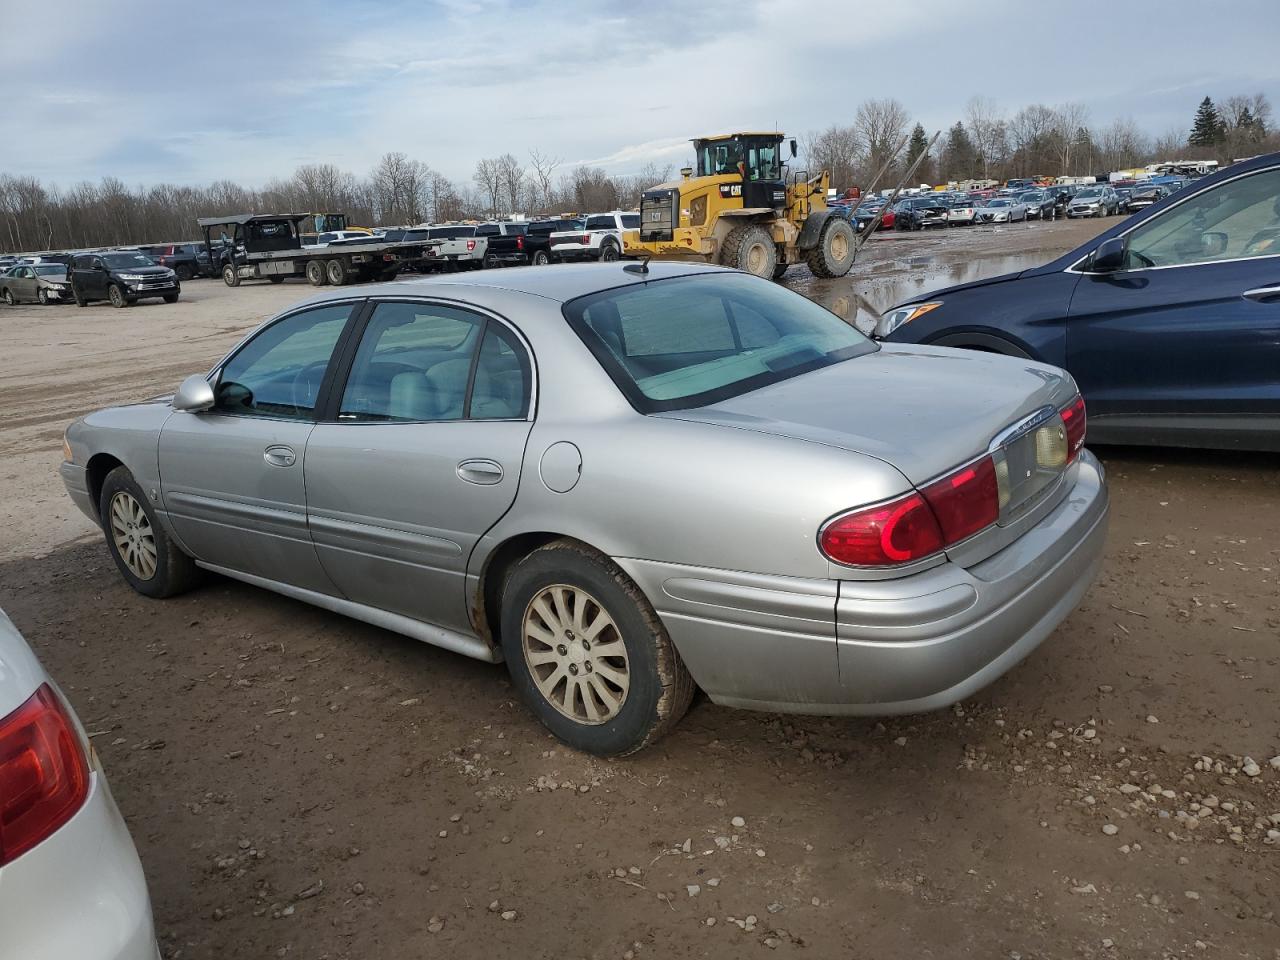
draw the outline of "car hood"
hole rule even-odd
[[[917,486],[983,452],[1002,429],[1049,403],[1059,407],[1076,394],[1074,383],[1065,372],[1051,366],[982,352],[906,344],[882,344],[879,350],[706,407],[660,414],[667,417],[725,426],[820,443],[875,457],[893,465]]]

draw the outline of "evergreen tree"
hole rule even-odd
[[[948,132],[943,151],[943,170],[945,179],[963,180],[975,177],[981,170],[981,163],[974,145],[967,130],[962,122],[957,121]]]
[[[906,159],[906,165],[908,170],[916,159],[924,153],[928,146],[928,138],[925,130],[921,124],[917,123],[913,130],[909,141]],[[930,164],[926,158],[917,169],[913,179],[919,182],[929,182]]]
[[[1225,139],[1226,125],[1210,97],[1206,96],[1201,102],[1196,112],[1188,143],[1192,146],[1212,146],[1220,143]]]

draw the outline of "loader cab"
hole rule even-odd
[[[783,174],[782,133],[740,133],[694,140],[697,176],[739,176],[742,183],[724,183],[720,185],[721,199],[726,202],[740,198],[743,208],[764,208],[781,209],[786,206],[786,192]]]

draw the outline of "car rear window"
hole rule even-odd
[[[587,230],[612,229],[616,229],[616,222],[613,216],[592,216],[587,218],[585,226]]]
[[[488,237],[493,236],[497,236],[501,234],[501,228],[496,224],[481,224],[475,228],[475,235]]]
[[[467,238],[476,236],[478,232],[477,227],[460,225],[456,226],[433,228],[427,231],[429,239],[452,239]]]
[[[567,320],[635,408],[644,413],[706,405],[878,349],[876,345],[834,314],[805,297],[758,278],[736,273],[716,273],[666,279],[611,289],[572,300],[563,306]]]

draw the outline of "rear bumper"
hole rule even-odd
[[[1081,456],[1075,484],[1064,500],[1003,551],[967,569],[949,561],[912,576],[880,581],[841,581],[770,577],[623,559],[618,560],[653,602],[695,680],[716,703],[749,709],[828,715],[884,715],[930,711],[960,701],[1000,677],[1042,643],[1083,597],[1101,565],[1109,505],[1101,465],[1087,452]]]
[[[144,876],[131,838],[101,774],[95,773],[89,798],[79,812],[51,837],[0,870],[0,955],[28,960],[158,960],[151,908]]]

